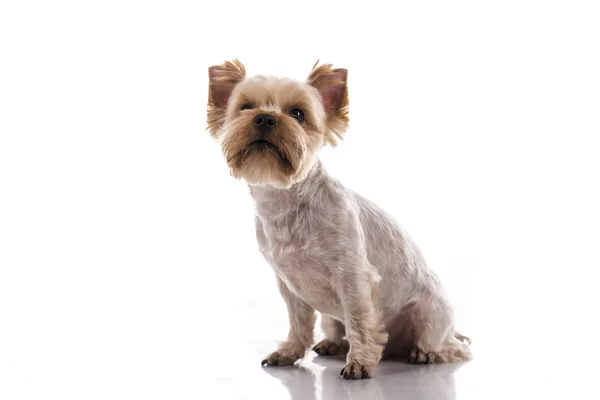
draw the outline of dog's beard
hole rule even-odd
[[[232,174],[236,178],[245,180],[249,183],[258,185],[267,184],[279,187],[288,187],[293,183],[294,177],[301,168],[303,161],[306,146],[299,137],[299,133],[284,125],[267,134],[261,134],[252,127],[248,127],[247,121],[241,121],[225,127],[224,139],[222,143],[222,149]]]
[[[245,148],[235,154],[229,162],[230,167],[240,170],[246,167],[251,167],[256,164],[264,164],[269,165],[274,164],[273,167],[277,168],[282,174],[291,175],[296,171],[291,162],[287,152],[271,142],[264,139],[259,139],[249,143]]]

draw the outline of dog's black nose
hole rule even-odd
[[[272,115],[268,114],[260,114],[255,117],[254,121],[254,125],[262,129],[270,129],[276,126],[276,120]]]

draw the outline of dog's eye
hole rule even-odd
[[[252,109],[252,105],[248,103],[247,103],[243,105],[242,104],[241,110],[245,110]]]
[[[305,116],[303,111],[297,108],[295,109],[290,110],[289,115],[295,118],[298,122],[298,123],[302,124],[304,121]]]

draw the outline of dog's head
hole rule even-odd
[[[287,188],[305,178],[317,159],[319,150],[326,144],[335,145],[337,139],[342,137],[348,125],[347,69],[334,69],[328,64],[314,67],[305,83],[290,79],[267,76],[246,77],[245,68],[238,60],[209,68],[208,129],[213,137],[220,142],[224,156],[233,176],[243,179],[252,185],[271,186],[279,188]]]

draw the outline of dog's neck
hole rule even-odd
[[[256,213],[263,218],[267,218],[283,216],[292,213],[296,213],[300,207],[307,206],[317,198],[321,196],[323,191],[327,186],[331,179],[319,159],[311,169],[306,178],[287,189],[280,189],[269,186],[254,186],[250,185],[250,192],[256,204]]]

